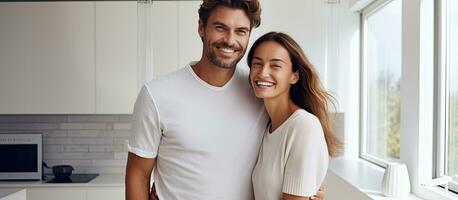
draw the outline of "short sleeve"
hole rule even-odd
[[[329,162],[329,157],[326,143],[321,125],[318,119],[314,116],[308,113],[307,115],[296,118],[289,129],[286,148],[286,160],[282,192],[285,193],[298,196],[312,196],[316,194],[326,175]]]
[[[158,147],[160,143],[162,132],[160,126],[159,114],[155,103],[146,85],[142,87],[142,88],[135,102],[132,120],[131,136],[129,140],[128,147],[128,151],[133,153],[141,157],[148,158],[155,158],[157,155]]]

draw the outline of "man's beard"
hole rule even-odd
[[[213,44],[207,49],[210,51],[207,51],[206,56],[211,63],[218,67],[226,69],[230,69],[235,67],[238,62],[242,59],[243,55],[244,52],[243,52],[233,61],[229,63],[225,63],[217,57],[215,52],[212,47],[216,46],[218,44]],[[223,47],[228,47],[236,50],[237,51],[241,51],[241,48],[239,48],[231,47],[225,44],[221,44],[223,45],[219,45],[221,49]]]

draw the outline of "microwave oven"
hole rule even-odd
[[[0,135],[0,180],[42,180],[42,133],[10,133],[6,134],[2,133]]]

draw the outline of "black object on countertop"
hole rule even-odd
[[[58,178],[50,176],[47,177],[52,178],[45,182],[48,183],[87,183],[89,182],[98,176],[98,174],[73,174],[68,177]]]

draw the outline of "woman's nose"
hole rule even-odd
[[[264,65],[261,69],[260,74],[262,77],[268,77],[270,75],[270,71],[268,66]]]

